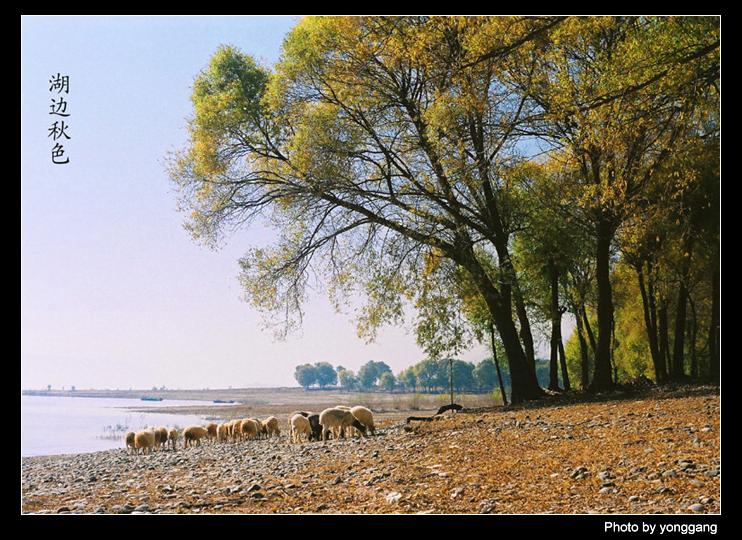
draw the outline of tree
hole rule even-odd
[[[304,364],[296,366],[294,375],[297,382],[306,389],[312,385],[318,383],[318,372],[316,367],[310,364]]]
[[[415,374],[414,368],[411,366],[400,373],[397,377],[398,383],[403,385],[405,389],[411,391],[415,391],[417,386],[417,378]]]
[[[352,390],[358,387],[359,383],[358,379],[352,371],[343,369],[343,370],[338,369],[338,376],[339,382],[341,387],[347,390]]]
[[[519,126],[528,119],[532,106],[500,78],[502,61],[512,59],[527,44],[536,48],[561,18],[456,18],[316,17],[302,20],[284,41],[282,60],[271,73],[234,48],[221,47],[194,85],[190,148],[171,158],[171,175],[181,190],[183,207],[192,210],[188,226],[196,238],[215,246],[225,228],[247,222],[269,211],[281,235],[276,247],[253,250],[241,260],[241,280],[248,300],[269,315],[278,315],[282,335],[299,323],[309,269],[324,275],[336,291],[356,285],[376,287],[398,281],[379,296],[391,309],[377,309],[369,322],[381,324],[398,316],[395,298],[405,292],[405,272],[416,273],[419,255],[433,248],[467,272],[486,302],[507,352],[513,384],[513,402],[542,395],[530,363],[529,327],[509,250],[510,215],[499,172],[511,163]],[[489,274],[481,259],[483,253],[498,259],[501,276]],[[513,300],[521,329],[513,321]],[[394,269],[382,282],[377,278],[389,269]]]
[[[497,374],[494,361],[491,359],[484,359],[474,367],[473,374],[477,385],[480,389],[487,390],[492,390],[497,383]]]
[[[386,371],[382,373],[379,379],[379,386],[389,392],[393,391],[395,387],[395,378],[391,372],[386,372]]]
[[[320,388],[337,384],[337,374],[332,365],[326,362],[317,362],[314,366],[316,370],[316,381]]]
[[[439,364],[436,360],[428,358],[418,363],[414,367],[414,372],[417,379],[418,383],[429,391],[436,386],[440,378],[440,368]]]
[[[387,364],[382,361],[379,362],[371,360],[361,367],[358,374],[359,383],[364,388],[369,389],[373,387],[385,372],[391,373],[391,369]]]
[[[604,390],[611,386],[611,345],[613,338],[614,311],[610,277],[613,244],[616,232],[636,209],[654,179],[654,174],[684,140],[690,126],[688,120],[696,108],[699,96],[718,86],[719,62],[719,20],[711,17],[609,17],[605,18],[570,19],[554,32],[558,39],[547,54],[535,58],[537,76],[533,77],[533,68],[528,69],[521,84],[543,109],[543,125],[535,130],[567,151],[569,167],[579,170],[583,192],[577,203],[593,227],[596,266],[598,335],[592,390]]]

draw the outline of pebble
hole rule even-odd
[[[696,503],[689,506],[688,509],[694,512],[702,512],[706,509],[705,508],[703,504]]]
[[[385,498],[386,498],[387,503],[391,504],[395,504],[396,503],[400,500],[402,496],[401,493],[395,491],[387,494]]]

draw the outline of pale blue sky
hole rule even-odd
[[[249,246],[267,242],[267,231],[256,228],[238,234],[218,253],[195,245],[185,231],[163,163],[166,152],[184,146],[192,81],[220,44],[232,44],[269,65],[277,60],[283,38],[296,21],[295,17],[22,17],[21,58],[21,339],[22,387],[64,386],[121,388],[161,386],[189,388],[266,385],[296,385],[292,374],[297,363],[324,361],[355,369],[370,359],[386,361],[396,372],[424,357],[413,337],[400,328],[383,329],[374,345],[358,340],[350,315],[335,314],[324,296],[317,295],[308,305],[302,333],[275,343],[270,332],[261,332],[259,315],[240,299],[237,260]],[[70,76],[67,125],[71,140],[65,143],[71,164],[61,166],[51,164],[52,143],[46,132],[51,124],[49,77],[59,72]],[[459,356],[476,362],[489,353],[482,346]]]

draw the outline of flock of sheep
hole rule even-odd
[[[357,432],[364,436],[369,432],[375,434],[373,414],[368,408],[362,406],[348,407],[343,405],[326,409],[319,414],[303,411],[292,413],[289,417],[290,438],[292,443],[300,443],[304,438],[308,441],[326,441],[329,437],[344,438]],[[190,426],[184,429],[182,433],[185,448],[193,444],[200,445],[202,439],[224,442],[238,442],[252,439],[280,437],[279,421],[274,415],[263,420],[252,418],[239,419],[220,424],[212,423],[205,426]],[[169,447],[175,450],[180,434],[176,428],[169,429],[162,427],[126,433],[125,442],[127,451],[144,454]]]

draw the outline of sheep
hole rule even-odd
[[[155,449],[163,450],[167,442],[168,438],[168,430],[164,427],[152,429],[155,435]]]
[[[246,418],[241,421],[241,434],[244,439],[250,439],[259,437],[260,433],[260,426],[259,422],[254,419]]]
[[[291,418],[290,422],[291,428],[291,439],[292,443],[301,443],[301,435],[306,435],[308,440],[311,437],[312,431],[309,420],[304,416],[300,414],[294,414]]]
[[[252,420],[256,421],[258,425],[258,434],[259,438],[268,438],[269,434],[266,425],[264,425],[264,421],[262,421],[258,419],[253,418]]]
[[[217,436],[217,424],[215,423],[210,423],[206,426],[207,432],[207,438],[210,440],[215,440]]]
[[[201,443],[201,439],[206,436],[207,436],[208,432],[205,427],[199,426],[190,426],[185,429],[183,433],[184,439],[184,445],[187,449],[191,442],[196,442],[199,446]]]
[[[375,427],[373,419],[373,413],[367,408],[363,406],[353,406],[350,411],[353,416],[361,423],[365,425],[372,435],[375,435]]]
[[[136,451],[135,448],[135,433],[133,432],[128,432],[125,436],[126,451],[129,453],[132,451]]]
[[[232,421],[232,438],[233,442],[238,442],[243,440],[242,426],[244,419],[237,419]]]
[[[176,443],[179,436],[178,430],[175,428],[173,428],[169,430],[168,435],[168,442],[169,444],[172,448],[172,450],[176,450]]]
[[[148,430],[146,431],[140,431],[135,433],[134,444],[135,451],[137,454],[140,448],[143,454],[147,453],[151,453],[153,448],[155,444],[155,435],[154,431]]]
[[[262,421],[262,426],[267,436],[272,437],[275,433],[275,435],[280,437],[280,431],[279,427],[278,420],[275,416],[271,416]]]
[[[314,413],[303,411],[298,411],[293,413],[292,412],[292,416],[296,414],[302,415],[309,420],[311,429],[311,434],[309,438],[310,441],[314,440],[317,441],[321,440],[322,428],[319,421],[319,415]],[[289,427],[291,427],[291,416],[289,420]]]
[[[366,427],[362,424],[353,416],[351,412],[335,408],[327,408],[319,416],[319,422],[322,426],[322,438],[323,442],[327,440],[327,436],[332,428],[340,428],[339,437],[345,437],[345,429],[352,426],[359,430],[364,436],[366,432]]]
[[[229,429],[227,424],[226,423],[222,423],[217,426],[217,440],[220,441],[227,441],[229,437]]]

